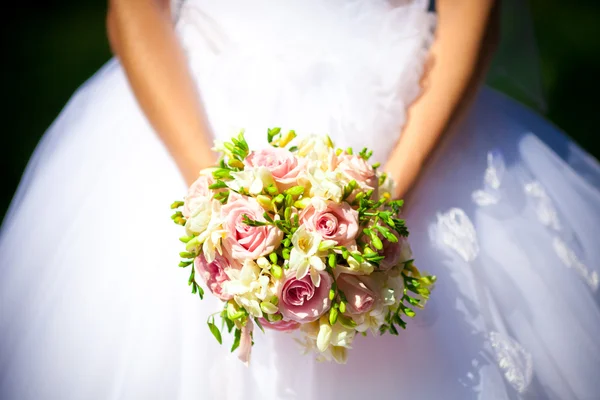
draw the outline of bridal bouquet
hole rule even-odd
[[[398,334],[398,328],[406,328],[405,317],[414,317],[414,308],[423,307],[436,278],[422,275],[413,264],[404,221],[398,217],[403,201],[390,199],[392,180],[378,170],[379,164],[369,165],[370,151],[366,149],[357,154],[351,149],[336,149],[328,136],[311,136],[298,140],[293,130],[284,135],[279,128],[268,130],[269,148],[251,151],[242,133],[231,141],[217,144],[216,149],[222,153],[218,166],[202,171],[183,201],[173,203],[172,208],[177,210],[171,219],[185,227],[186,234],[179,239],[186,244],[179,267],[190,268],[188,284],[202,300],[205,288],[224,302],[222,311],[209,317],[207,326],[220,344],[224,330],[234,335],[232,351],[238,349],[239,359],[249,362],[254,326],[281,331],[298,331],[298,340],[307,350],[316,352],[319,360],[333,360],[343,364],[356,334]],[[221,324],[214,322],[220,316]]]

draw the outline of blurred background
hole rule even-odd
[[[55,118],[75,90],[111,56],[105,33],[105,16],[106,0],[30,0],[26,2],[11,2],[11,10],[5,10],[1,26],[4,58],[1,69],[4,91],[2,98],[3,126],[0,141],[0,219],[4,215],[25,166],[40,137]],[[496,64],[488,81],[493,86],[539,110],[597,158],[600,158],[597,129],[600,125],[600,83],[600,2],[596,0],[516,0],[527,4],[531,15],[522,14],[525,9],[505,9],[505,32],[511,37],[499,51],[503,64]],[[523,43],[531,35],[536,41]],[[533,80],[541,75],[540,85]],[[508,60],[515,64],[506,68]],[[519,71],[520,65],[528,66]]]

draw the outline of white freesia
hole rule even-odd
[[[383,196],[387,193],[390,198],[395,191],[395,189],[396,185],[394,181],[388,173],[379,188],[379,193],[382,197]],[[379,172],[376,177],[380,178],[381,174]]]
[[[384,324],[385,320],[389,307],[379,305],[379,306],[364,314],[356,316],[353,318],[357,324],[355,329],[359,332],[365,332],[371,330],[372,334],[375,336],[379,334],[378,331],[380,326]]]
[[[329,346],[331,341],[332,335],[333,330],[326,317],[321,317],[319,331],[317,337],[317,347],[320,352],[325,352]]]
[[[396,293],[394,289],[390,288],[383,288],[380,295],[382,303],[385,306],[389,306],[395,304],[397,299],[396,298]],[[402,297],[402,293],[400,293],[400,297]]]
[[[263,274],[261,268],[252,260],[246,259],[241,269],[230,269],[226,272],[230,280],[223,283],[223,291],[228,294],[233,295],[237,304],[245,308],[254,317],[260,318],[264,315],[260,305],[262,301],[275,295],[269,286],[270,280],[269,276]]]
[[[212,150],[218,153],[220,153],[230,158],[233,158],[234,156],[229,149],[225,146],[225,142],[221,140],[216,139],[214,142],[214,146],[213,146]]]
[[[366,275],[370,275],[374,270],[374,265],[366,261],[358,261],[352,257],[348,257],[347,261],[350,272],[355,274]]]
[[[386,286],[394,292],[394,303],[402,300],[404,293],[405,288],[403,275],[399,272],[394,271],[388,275],[387,279]]]
[[[312,135],[303,137],[297,144],[298,149],[297,153],[299,156],[308,158],[316,160],[325,160],[330,151],[333,149],[333,144],[331,140],[328,136]]]
[[[332,346],[329,350],[330,353],[332,358],[339,364],[345,364],[347,361],[347,348],[345,347]]]
[[[354,338],[357,333],[353,330],[344,328],[339,322],[332,327],[325,318],[321,320],[302,325],[301,330],[303,337],[295,340],[301,345],[304,354],[317,353],[316,359],[320,362],[334,360],[338,363],[343,364],[347,361],[347,349],[350,349]]]
[[[411,247],[408,241],[404,238],[400,240],[401,252],[399,260],[400,263],[404,263],[408,261],[413,259],[413,255]]]
[[[354,329],[349,329],[345,328],[342,324],[338,322],[332,328],[332,332],[330,340],[330,344],[333,346],[340,347],[350,348],[356,333]]]
[[[310,197],[319,197],[325,200],[332,200],[339,203],[341,201],[343,194],[343,184],[339,177],[339,173],[323,171],[320,166],[314,163],[309,163],[309,166],[307,170],[306,177],[309,181],[311,186],[310,191]]]
[[[203,233],[207,228],[209,224],[212,217],[213,211],[215,206],[209,197],[199,197],[196,201],[197,206],[194,210],[194,213],[187,220],[185,225],[186,231],[189,236],[197,235]]]
[[[319,246],[321,242],[321,236],[315,232],[308,232],[303,224],[296,231],[292,237],[292,241],[293,247],[290,254],[289,265],[291,269],[296,271],[296,279],[302,279],[309,272],[314,286],[319,287],[321,278],[319,272],[325,270],[325,265],[322,259],[318,255]]]
[[[269,270],[271,266],[271,263],[264,257],[259,257],[256,261],[256,263],[261,269],[265,270]]]
[[[217,252],[222,255],[221,243],[227,234],[223,227],[223,220],[221,216],[221,203],[216,200],[212,200],[207,197],[200,199],[194,215],[187,220],[185,227],[189,236],[196,236],[185,246],[189,252],[196,249],[201,245],[204,256],[209,263],[214,261]]]
[[[253,195],[257,195],[261,193],[265,187],[275,183],[271,173],[266,167],[258,167],[254,168],[246,168],[245,170],[237,172],[231,172],[232,180],[225,183],[231,189],[238,192],[244,190]]]

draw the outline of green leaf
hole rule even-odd
[[[243,217],[242,222],[247,225],[250,226],[257,227],[264,226],[268,225],[268,223],[260,221],[256,221],[249,218],[247,214],[244,214]]]
[[[221,343],[222,345],[222,340],[221,333],[218,328],[213,322],[209,321],[207,323],[210,330],[213,335],[220,345]]]
[[[401,326],[403,328],[401,329],[406,329],[406,322],[403,320],[402,320],[398,314],[395,314],[393,318],[393,322]]]
[[[381,233],[382,236],[387,240],[392,243],[394,243],[398,242],[398,238],[392,233],[391,232],[389,228],[379,225],[375,225],[374,228]]]
[[[271,216],[266,212],[264,212],[263,216],[268,222],[273,223],[273,220]]]
[[[414,310],[411,309],[407,307],[402,307],[402,310],[404,314],[411,318],[412,318],[416,315],[414,311]]]
[[[409,296],[404,296],[403,299],[407,301],[408,301],[408,303],[414,306],[420,306],[420,300]]]
[[[178,266],[184,268],[188,266],[194,262],[192,261],[181,261]]]
[[[180,252],[179,254],[181,258],[186,259],[192,259],[196,257],[197,256],[193,253],[189,252]]]
[[[298,147],[297,146],[293,146],[288,149],[290,152],[294,152],[298,151]]]
[[[226,310],[225,312],[221,314],[221,316],[226,325],[228,333],[232,333],[231,332],[235,325],[233,321],[232,321],[228,318],[227,317]]]
[[[259,328],[262,332],[264,335],[265,331],[261,323],[258,318],[254,318],[254,321]]]
[[[392,335],[396,335],[397,336],[399,334],[398,331],[394,325],[395,324],[391,324],[389,327],[389,331]]]
[[[234,340],[233,344],[231,348],[231,352],[233,352],[239,347],[241,339],[241,331],[240,329],[236,329],[234,335]]]
[[[388,331],[389,330],[389,326],[384,324],[380,326],[379,331],[380,335],[382,335]]]
[[[202,300],[203,300],[204,295],[204,291],[202,287],[197,285],[196,284],[198,294],[201,301]]]

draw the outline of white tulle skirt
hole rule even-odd
[[[256,333],[252,364],[247,368],[212,338],[205,323],[209,314],[220,309],[216,300],[208,297],[202,302],[187,291],[185,271],[178,269],[178,228],[170,221],[170,203],[186,192],[174,163],[138,109],[119,64],[112,61],[78,91],[38,146],[3,224],[0,239],[0,399],[14,399],[384,399],[591,399],[600,397],[600,298],[598,293],[600,266],[600,165],[553,126],[516,103],[491,90],[482,89],[466,121],[449,134],[407,200],[406,215],[418,266],[438,276],[438,284],[429,304],[399,337],[357,337],[347,365],[321,364],[302,354],[290,335],[273,332]]]

